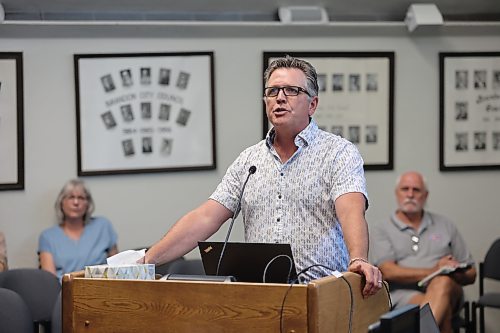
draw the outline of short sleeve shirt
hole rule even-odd
[[[434,266],[443,256],[452,255],[457,261],[474,264],[474,260],[465,243],[460,233],[453,222],[444,216],[426,211],[424,211],[422,222],[418,231],[416,231],[398,219],[395,213],[391,216],[390,221],[375,225],[371,234],[371,253],[372,259],[375,265],[379,265],[387,261],[393,261],[402,266],[417,268],[428,268]]]
[[[243,151],[228,169],[220,184],[210,198],[220,203],[233,212],[237,210],[242,188],[252,166],[256,166],[256,172],[249,178],[241,199],[241,206],[246,242],[278,243],[290,243],[298,272],[312,265],[318,264],[326,266],[334,270],[346,271],[349,257],[335,209],[335,200],[344,193],[359,192],[367,198],[366,185],[363,168],[363,161],[356,147],[348,141],[336,135],[320,130],[312,119],[310,123],[295,139],[295,143],[298,148],[294,155],[283,164],[272,145],[274,131],[270,131],[265,140]],[[305,273],[305,281],[332,274],[332,270],[321,267],[315,267]]]
[[[39,252],[48,252],[52,255],[56,269],[57,276],[61,278],[63,274],[84,269],[85,266],[92,265],[105,264],[108,252],[113,246],[117,244],[117,235],[110,222],[106,218],[100,217],[93,218],[85,225],[84,230],[79,240],[74,240],[68,237],[64,232],[61,226],[57,225],[43,231],[39,238]]]

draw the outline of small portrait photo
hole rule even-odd
[[[132,139],[125,139],[127,140],[123,140],[122,143],[123,151],[125,156],[133,156],[135,153],[134,147]]]
[[[356,144],[360,142],[360,126],[349,126],[348,129],[348,140]]]
[[[171,105],[169,104],[160,104],[160,107],[158,119],[164,121],[168,121],[170,117]]]
[[[460,90],[469,88],[468,87],[468,71],[466,70],[456,70],[455,73],[455,88]]]
[[[152,144],[152,137],[143,137],[142,140],[142,152],[146,154],[151,153],[152,153],[153,149]]]
[[[492,146],[494,150],[500,150],[500,132],[492,132]]]
[[[108,111],[100,115],[106,128],[107,129],[111,129],[115,127],[117,125],[113,115],[111,111]]]
[[[455,146],[455,150],[458,151],[467,151],[468,149],[468,133],[466,132],[458,132],[460,133],[455,133],[455,140],[456,138]]]
[[[160,150],[161,154],[166,155],[171,155],[172,151],[173,141],[173,139],[169,138],[163,138]]]
[[[372,92],[378,91],[378,74],[374,73],[367,73],[366,76],[366,90]]]
[[[486,132],[474,132],[474,149],[477,150],[485,150],[486,148]]]
[[[344,89],[344,74],[338,73],[336,73],[332,75],[332,90],[335,91],[343,91]]]
[[[151,119],[152,115],[152,109],[151,102],[141,102],[141,118],[144,119]]]
[[[114,90],[115,90],[115,85],[112,78],[111,74],[108,74],[101,77],[101,82],[105,91],[106,92],[110,92]]]
[[[474,88],[477,89],[486,89],[486,78],[487,74],[486,70],[475,70],[474,73]]]
[[[150,85],[151,83],[151,68],[149,67],[141,67],[140,72],[140,83],[143,85]]]
[[[182,108],[181,108],[176,121],[179,125],[186,126],[190,115],[191,113],[192,112],[186,109]]]
[[[360,74],[350,74],[349,77],[349,91],[353,92],[357,92],[360,91],[361,83],[361,81]]]
[[[332,126],[331,130],[331,134],[332,133],[341,137],[343,137],[343,126]]]
[[[159,73],[158,85],[169,85],[170,79],[170,69],[164,68],[160,68]]]
[[[365,128],[365,139],[367,144],[370,144],[377,143],[378,139],[378,129],[377,125],[367,125]]]
[[[494,70],[492,73],[492,88],[495,89],[500,89],[500,70]]]
[[[133,116],[132,106],[129,104],[124,105],[120,106],[120,108],[123,120],[126,122],[130,122],[134,120],[134,114]]]
[[[125,87],[129,87],[133,85],[132,74],[130,69],[120,70],[121,81],[122,79],[122,85]]]
[[[317,77],[318,88],[319,92],[325,92],[326,90],[326,81],[327,77],[326,74],[318,74]]]
[[[462,101],[457,101],[455,104],[455,119],[459,121],[466,120],[468,119],[468,102]]]
[[[190,74],[186,72],[183,72],[181,71],[178,76],[176,85],[178,88],[183,90],[186,89],[189,81]]]

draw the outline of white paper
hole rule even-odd
[[[145,256],[145,253],[146,249],[141,249],[143,250],[126,250],[108,258],[107,259],[107,264],[110,265],[114,265],[137,264],[138,260]]]

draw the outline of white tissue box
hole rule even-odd
[[[85,266],[85,278],[93,278],[116,279],[128,279],[151,280],[155,279],[155,264],[125,264],[121,265],[105,265]]]

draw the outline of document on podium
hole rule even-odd
[[[455,267],[453,266],[443,266],[439,269],[428,275],[416,284],[420,287],[425,287],[430,280],[435,277],[439,275],[446,275],[454,272],[458,270],[463,270],[469,268],[471,265],[467,263],[461,263]]]

